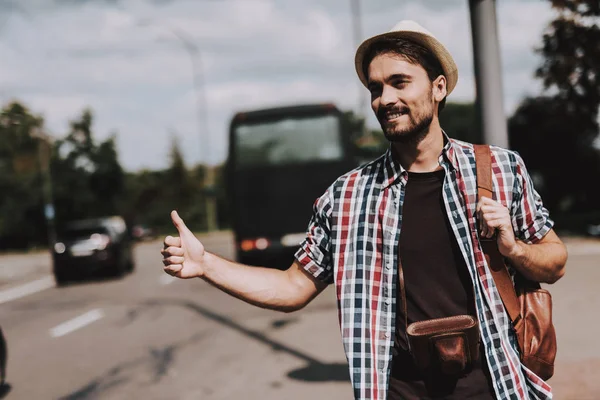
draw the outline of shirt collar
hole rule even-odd
[[[384,189],[398,182],[406,184],[408,174],[406,169],[393,157],[391,143],[384,156],[383,163],[382,188]],[[441,166],[447,165],[450,170],[458,169],[453,142],[444,131],[442,131],[444,138],[444,146],[438,160]]]

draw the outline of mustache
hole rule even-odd
[[[394,106],[392,107],[388,107],[382,108],[378,111],[377,116],[379,120],[381,120],[385,118],[385,114],[388,113],[401,113],[405,114],[409,112],[409,108],[405,106]]]

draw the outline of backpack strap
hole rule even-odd
[[[480,238],[480,242],[489,268],[506,309],[514,326],[518,323],[521,318],[521,313],[519,304],[513,283],[505,263],[502,255],[499,251],[495,237],[490,239],[484,238]],[[489,145],[482,145],[474,144],[477,173],[477,177],[478,199],[485,197],[493,198],[492,168],[491,155],[491,151]]]

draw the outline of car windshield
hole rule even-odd
[[[333,115],[323,115],[325,116],[301,117],[290,117],[273,121],[239,125],[234,132],[236,163],[237,167],[260,166],[274,166],[296,164],[303,164],[316,161],[333,161],[342,159],[343,155],[340,133],[339,118]]]
[[[58,236],[63,240],[74,240],[89,239],[92,235],[97,233],[104,234],[108,234],[107,228],[101,227],[87,227],[85,228],[69,228],[62,231]]]

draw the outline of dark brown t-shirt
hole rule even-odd
[[[407,304],[408,324],[424,320],[464,314],[475,315],[472,281],[451,229],[442,195],[442,188],[445,172],[441,170],[430,173],[409,173],[405,190],[402,214],[402,225],[399,244],[401,265],[403,269]],[[392,400],[423,399],[494,399],[493,390],[491,386],[483,352],[471,372],[459,379],[440,376],[425,376],[417,370],[408,351],[405,333],[406,328],[402,302],[398,284],[396,330],[388,399]]]

